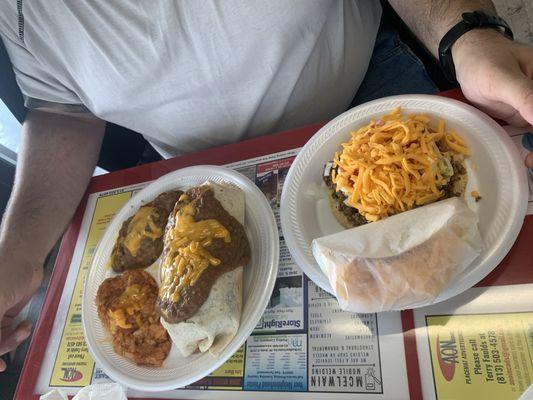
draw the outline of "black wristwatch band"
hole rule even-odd
[[[452,57],[451,48],[458,38],[470,30],[478,28],[502,28],[504,35],[512,40],[513,34],[508,24],[500,17],[489,15],[481,11],[476,11],[462,14],[463,19],[448,31],[443,37],[440,42],[438,51],[440,64],[448,80],[452,82],[456,82],[455,66]]]

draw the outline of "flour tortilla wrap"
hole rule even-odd
[[[167,330],[173,342],[186,358],[198,349],[202,352],[209,350],[212,355],[217,356],[229,343],[235,335],[239,327],[242,309],[242,298],[243,266],[239,266],[233,270],[221,275],[214,284],[207,299],[194,316],[183,322],[172,324],[161,318],[161,323]],[[245,216],[245,199],[244,192],[237,187],[207,182],[203,185],[208,185],[213,189],[216,198],[226,210],[230,214],[243,225]]]
[[[475,213],[471,211],[461,199],[456,197],[428,205],[390,217],[386,219],[313,240],[312,247],[314,257],[327,277],[342,309],[349,311],[362,313],[399,310],[431,304],[456,276],[465,270],[481,252],[483,245],[477,226],[478,219]]]

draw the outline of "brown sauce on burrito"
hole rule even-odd
[[[178,323],[186,320],[194,315],[206,300],[215,281],[223,274],[247,263],[250,257],[250,247],[243,226],[223,208],[219,201],[215,198],[213,190],[207,186],[202,186],[191,189],[181,196],[171,213],[165,234],[163,259],[161,265],[161,284],[159,292],[158,306],[163,317],[167,322]]]
[[[152,201],[139,208],[135,214],[124,222],[121,228],[111,256],[111,265],[114,271],[121,272],[129,269],[144,268],[154,263],[161,254],[163,250],[163,234],[169,215],[182,192],[180,191],[170,191],[161,194]]]

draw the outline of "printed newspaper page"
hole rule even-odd
[[[533,284],[525,284],[479,288],[473,288],[454,298],[439,304],[414,311],[417,343],[424,399],[479,398],[490,400],[518,399],[521,395],[533,382]]]
[[[368,314],[354,314],[341,311],[334,297],[319,288],[305,276],[292,259],[279,229],[280,235],[280,261],[278,277],[268,305],[252,335],[238,352],[212,374],[186,388],[170,392],[152,394],[129,392],[130,396],[166,398],[210,398],[214,389],[219,399],[252,398],[263,398],[261,392],[285,392],[284,398],[301,398],[307,392],[316,392],[314,398],[334,399],[357,398],[385,399],[408,398],[408,388],[400,313]],[[77,244],[75,250],[36,390],[41,393],[60,386],[72,394],[88,384],[110,381],[107,375],[92,359],[87,349],[81,324],[81,306],[82,286],[96,246],[111,219],[124,203],[149,182],[94,194],[89,197]],[[283,183],[288,170],[298,150],[291,150],[228,165],[255,182],[270,202],[279,225],[279,204]]]

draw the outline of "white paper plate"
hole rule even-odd
[[[249,336],[259,320],[271,295],[277,274],[279,255],[279,236],[274,216],[268,202],[260,190],[245,176],[226,168],[214,166],[196,166],[175,171],[161,177],[147,186],[130,199],[114,218],[104,234],[96,251],[85,282],[82,305],[82,323],[90,352],[96,361],[111,378],[132,388],[145,391],[155,391],[170,390],[190,384],[204,377],[217,368],[236,352]],[[244,191],[246,200],[245,229],[251,248],[251,260],[244,270],[243,307],[240,327],[235,337],[218,358],[207,353],[195,354],[186,358],[181,356],[174,344],[162,367],[141,367],[114,352],[108,336],[98,317],[95,299],[98,288],[106,278],[116,275],[107,265],[115,241],[123,221],[130,217],[140,206],[154,199],[158,194],[173,189],[185,190],[208,180],[213,182],[235,185]]]
[[[467,160],[468,184],[465,194],[466,204],[479,215],[479,227],[486,249],[474,263],[442,292],[435,302],[440,302],[460,293],[476,284],[497,266],[511,248],[521,228],[527,208],[527,180],[526,171],[517,149],[508,135],[497,123],[477,109],[458,101],[437,96],[421,95],[404,95],[385,98],[369,102],[346,112],[334,119],[317,132],[301,150],[291,167],[285,181],[281,199],[281,224],[286,243],[294,259],[308,277],[323,289],[332,293],[332,289],[327,278],[316,262],[311,251],[312,239],[337,232],[343,229],[331,212],[325,191],[317,196],[317,189],[319,185],[325,188],[322,179],[323,168],[344,141],[348,140],[351,132],[400,105],[405,113],[424,112],[433,119],[444,118],[448,128],[459,132],[470,147],[472,155]],[[477,204],[469,194],[476,189],[483,198]]]

